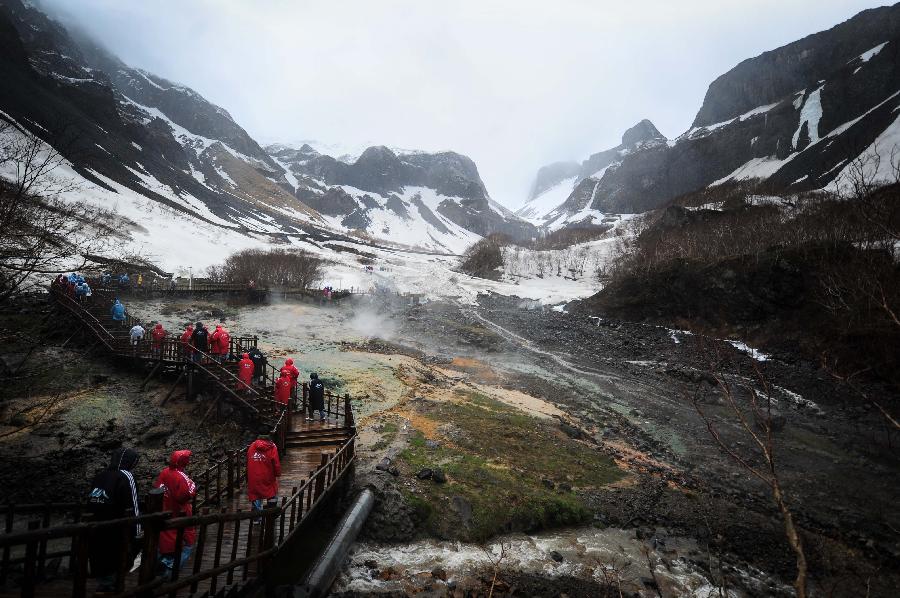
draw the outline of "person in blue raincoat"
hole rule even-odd
[[[111,316],[113,321],[117,323],[119,327],[123,327],[125,322],[125,306],[117,299],[116,299],[111,309]]]

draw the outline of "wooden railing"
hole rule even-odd
[[[322,462],[301,485],[292,488],[290,493],[261,511],[214,511],[206,504],[236,489],[243,475],[234,475],[229,483],[212,491],[212,470],[218,474],[232,461],[232,472],[236,471],[237,460],[245,454],[245,450],[234,451],[200,475],[200,479],[206,481],[203,501],[198,501],[199,513],[189,517],[174,517],[168,512],[151,512],[109,521],[83,521],[41,528],[41,520],[30,521],[26,530],[0,535],[3,558],[0,568],[0,584],[7,584],[11,572],[21,564],[20,597],[34,597],[37,585],[44,582],[46,563],[51,559],[68,560],[69,590],[62,590],[57,579],[58,595],[86,596],[91,537],[100,532],[115,529],[115,536],[127,543],[136,524],[143,528],[142,561],[136,584],[130,587],[128,575],[131,559],[126,549],[120,552],[115,574],[118,597],[175,595],[188,587],[191,594],[202,588],[213,595],[219,587],[265,575],[271,560],[322,502],[355,461],[355,434],[334,455],[322,454]],[[169,580],[157,577],[157,558],[159,534],[166,531],[175,531],[175,555],[180,554],[185,544],[184,538],[189,528],[197,528],[192,561],[188,561],[184,569],[177,557]],[[151,511],[158,509],[162,496],[157,490],[146,498],[145,507]],[[19,506],[19,513],[45,513],[47,505]]]

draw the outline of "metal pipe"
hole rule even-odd
[[[295,587],[294,596],[298,597],[315,598],[327,596],[330,588],[347,557],[351,547],[372,510],[375,503],[375,493],[369,488],[364,488],[355,499],[353,504],[340,521],[334,534],[315,563],[301,586]]]

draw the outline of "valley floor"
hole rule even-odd
[[[607,321],[541,308],[520,299],[481,295],[475,305],[434,302],[411,306],[404,298],[365,298],[324,308],[310,302],[238,307],[200,301],[131,301],[129,309],[176,332],[186,321],[223,322],[234,332],[256,335],[273,362],[292,355],[305,376],[316,370],[331,388],[355,396],[361,431],[357,483],[374,485],[381,499],[335,588],[340,595],[462,595],[493,590],[495,594],[595,596],[614,588],[644,596],[717,595],[722,587],[736,595],[789,595],[794,568],[776,513],[765,487],[731,461],[715,446],[689,398],[695,393],[734,448],[748,448],[709,383],[707,357],[688,334],[657,327]],[[891,596],[900,588],[897,498],[900,492],[897,438],[886,433],[880,417],[809,364],[788,355],[774,355],[764,362],[723,343],[731,358],[725,377],[753,377],[758,365],[777,400],[777,451],[782,480],[804,534],[813,585],[825,594]],[[194,442],[203,458],[243,434],[238,425],[230,438],[209,438],[180,424],[161,433],[163,423],[199,417],[196,407],[180,400],[160,408],[165,381],[151,383],[145,394],[138,391],[140,380],[123,377],[101,361],[60,346],[68,335],[58,332],[22,370],[34,369],[34,359],[69,363],[60,378],[81,395],[67,399],[45,423],[0,437],[6,499],[70,499],[78,493],[70,491],[107,449],[109,434],[146,448],[154,468],[172,443]],[[39,306],[34,313],[4,315],[9,364],[22,357],[27,345],[10,330],[38,324]],[[6,435],[35,414],[21,414],[8,402],[1,431]]]

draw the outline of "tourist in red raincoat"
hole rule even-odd
[[[191,342],[194,329],[192,325],[188,324],[180,338],[182,350],[185,359],[190,360],[193,353]]]
[[[278,449],[267,434],[262,434],[249,446],[247,454],[247,486],[248,498],[254,510],[262,510],[264,501],[273,500],[278,494],[278,478],[281,474],[281,469]]]
[[[300,372],[294,365],[294,359],[288,358],[285,362],[283,367],[279,370],[282,375],[286,373],[290,376],[291,380],[291,389],[293,390],[297,385]]]
[[[171,454],[168,466],[160,472],[154,484],[154,488],[164,488],[163,511],[172,511],[173,517],[184,517],[192,515],[192,500],[197,491],[196,485],[183,469],[190,463],[191,450],[176,450]],[[159,551],[160,561],[170,576],[174,563],[177,535],[177,529],[163,530],[159,538]],[[182,566],[193,550],[196,538],[196,527],[186,527],[183,533],[183,547],[180,561]]]
[[[152,352],[155,356],[159,356],[161,354],[162,344],[164,339],[167,335],[167,331],[163,327],[161,323],[157,323],[151,332],[151,346]]]
[[[282,371],[281,375],[275,383],[275,399],[279,404],[288,405],[290,401],[291,391],[293,387],[292,379],[288,373]]]
[[[220,362],[224,361],[229,352],[230,338],[230,333],[221,324],[217,324],[214,332],[210,338],[210,353],[216,360]]]
[[[238,386],[238,390],[250,390],[251,388],[255,366],[248,353],[244,353],[238,364],[238,377],[239,381]]]

